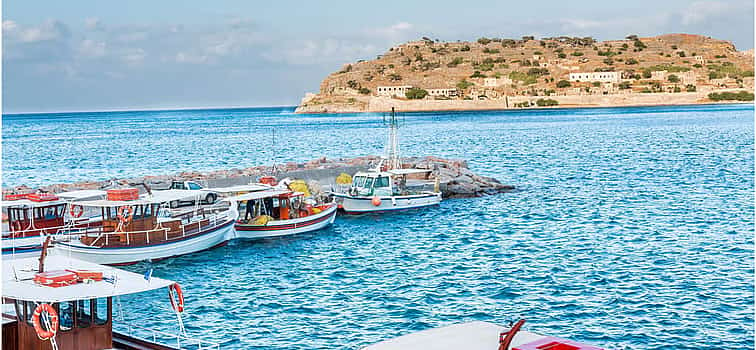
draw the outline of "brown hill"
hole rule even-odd
[[[378,87],[409,86],[432,92],[425,99],[461,100],[496,99],[512,96],[560,96],[590,94],[641,93],[686,91],[729,87],[734,88],[752,86],[753,72],[753,56],[738,51],[731,42],[690,34],[668,34],[654,37],[640,38],[631,35],[624,39],[598,42],[591,38],[559,37],[536,39],[532,37],[517,39],[481,38],[475,42],[436,42],[426,39],[406,43],[392,48],[375,59],[349,64],[324,79],[317,94],[305,97],[299,110],[304,112],[326,110],[366,110],[371,99],[380,97],[402,99],[406,97],[403,93],[381,92]],[[570,81],[570,73],[617,72],[618,81]],[[674,74],[684,79],[669,78]]]

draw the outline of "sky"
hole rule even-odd
[[[599,40],[620,39],[630,34],[650,36],[668,33],[692,33],[732,41],[739,50],[752,49],[754,42],[754,4],[753,0],[669,1],[483,1],[340,1],[167,1],[111,1],[89,0],[65,1],[5,0],[2,5],[2,113],[169,108],[227,107],[296,105],[306,92],[316,92],[323,78],[350,62],[373,59],[397,44],[425,36],[443,41],[474,40],[481,36],[515,38],[525,35],[544,37],[564,35],[593,37]]]

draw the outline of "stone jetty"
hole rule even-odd
[[[171,175],[150,176],[71,183],[65,183],[43,186],[39,188],[30,188],[24,185],[3,189],[4,195],[16,193],[26,193],[38,190],[45,192],[54,193],[77,190],[98,190],[124,186],[134,186],[138,184],[145,184],[155,190],[167,189],[173,180],[196,181],[208,187],[222,187],[252,183],[257,181],[260,176],[273,175],[280,179],[286,177],[306,180],[313,192],[325,191],[336,185],[335,178],[342,173],[352,175],[358,171],[364,171],[378,164],[381,158],[377,156],[365,156],[347,159],[328,159],[324,157],[301,163],[291,162],[269,166],[257,166],[240,169],[231,169],[206,172],[183,172]],[[515,187],[503,184],[494,178],[477,175],[470,170],[465,160],[445,159],[431,156],[402,158],[402,167],[410,169],[429,169],[431,179],[437,178],[444,198],[459,198],[474,197],[511,191]]]

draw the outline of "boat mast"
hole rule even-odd
[[[393,169],[397,169],[401,168],[400,158],[399,154],[398,133],[398,122],[396,118],[394,106],[391,111],[391,116],[389,122],[389,129],[387,147],[386,151],[387,153],[386,155],[388,162],[387,168],[390,170]]]

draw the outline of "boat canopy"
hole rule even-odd
[[[223,187],[205,188],[204,190],[220,193],[231,193],[250,192],[254,192],[268,190],[272,188],[272,186],[264,184],[249,184],[245,185],[237,185],[235,186]]]
[[[152,191],[152,195],[148,194],[142,194],[137,200],[121,201],[114,201],[105,199],[86,201],[80,201],[75,204],[90,207],[115,207],[135,205],[144,205],[165,203],[173,201],[186,201],[195,200],[199,198],[203,198],[206,192],[201,190],[162,190],[158,191]]]
[[[428,173],[433,171],[430,169],[391,169],[393,170],[389,170],[386,172],[396,175],[407,175],[411,174]]]
[[[70,201],[91,200],[106,198],[108,192],[101,190],[78,190],[74,191],[71,191],[56,193],[57,196],[64,200]]]
[[[39,261],[36,257],[3,260],[3,272],[2,297],[19,300],[51,303],[108,297],[138,293],[167,287],[176,282],[152,276],[148,281],[143,275],[111,267],[83,261],[62,255],[51,255],[45,258],[45,271],[66,270],[81,270],[103,272],[104,280],[58,287],[43,286],[34,283],[33,278],[38,271]]]
[[[303,195],[303,193],[299,192],[293,192],[289,190],[267,190],[265,191],[261,191],[248,193],[235,196],[224,199],[226,201],[240,202],[243,201],[256,200],[266,198],[276,197],[287,194],[292,194],[292,196]]]
[[[36,208],[45,207],[63,204],[67,204],[69,202],[61,200],[43,201],[32,201],[28,199],[20,199],[16,200],[3,200],[1,204],[2,204],[2,208]]]

